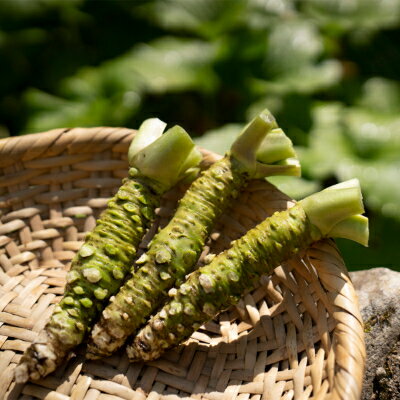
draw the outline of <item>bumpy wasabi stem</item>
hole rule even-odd
[[[123,286],[103,312],[100,320],[93,328],[89,342],[87,357],[92,358],[108,356],[124,344],[126,338],[136,331],[145,321],[168,297],[168,292],[174,285],[178,285],[195,266],[205,243],[216,221],[250,179],[256,175],[258,162],[256,152],[265,137],[276,124],[269,114],[264,112],[249,123],[232,147],[232,153],[215,163],[196,180],[192,184],[180,202],[177,211],[167,226],[154,237],[147,253],[137,263],[142,265]],[[281,152],[285,157],[289,152],[292,157],[292,152],[282,146]],[[282,160],[275,149],[273,162]],[[292,148],[292,143],[288,139],[286,146]]]
[[[252,288],[262,274],[269,273],[274,268],[298,252],[307,248],[310,244],[327,236],[320,230],[326,226],[325,218],[318,220],[314,216],[314,222],[309,219],[307,198],[288,210],[277,213],[264,221],[232,244],[232,247],[214,258],[209,264],[192,273],[175,293],[173,299],[163,307],[137,335],[132,345],[127,348],[128,355],[131,360],[151,360],[160,356],[165,350],[182,342],[203,324],[239,300],[245,290]],[[352,216],[354,205],[361,202],[360,192],[348,196],[346,191],[346,200],[340,203],[346,211],[341,214],[335,212],[337,219],[333,226],[341,223]],[[335,210],[336,204],[329,201],[325,195],[326,191],[335,194],[342,189],[330,189],[313,196],[314,205],[329,212],[329,207]]]
[[[181,168],[170,171],[171,175],[161,174],[161,180],[156,176],[155,171],[143,168],[144,163],[136,162],[134,157],[130,162],[130,176],[126,178],[116,194],[110,201],[98,220],[95,229],[85,237],[85,241],[72,262],[71,268],[67,275],[67,284],[64,296],[54,310],[50,319],[36,341],[27,349],[15,371],[16,382],[24,382],[29,379],[38,379],[47,375],[63,362],[73,349],[81,343],[94,321],[104,308],[108,300],[119,288],[132,267],[137,248],[155,215],[155,210],[159,205],[160,195],[170,188],[170,183],[183,174]],[[161,161],[169,158],[171,153],[183,162],[190,156],[195,146],[186,133],[174,128],[159,138],[164,128],[158,119],[155,127],[153,123],[143,124],[138,134],[139,139],[143,139],[149,128],[154,141],[136,152],[134,156],[139,158],[143,151],[155,158],[149,148],[157,152]],[[196,163],[189,163],[187,167],[195,167]]]

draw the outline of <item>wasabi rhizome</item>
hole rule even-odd
[[[98,220],[93,231],[88,234],[82,247],[72,261],[71,268],[67,275],[67,284],[64,297],[54,309],[52,316],[33,344],[27,349],[15,371],[16,382],[24,382],[29,379],[38,379],[47,375],[63,362],[75,347],[82,343],[87,333],[107,303],[108,299],[117,292],[127,274],[131,271],[137,248],[155,215],[155,209],[159,206],[160,196],[188,174],[201,161],[201,155],[187,133],[177,125],[163,134],[165,123],[157,119],[145,120],[129,147],[129,174]]]
[[[304,199],[288,210],[277,212],[234,242],[230,248],[218,255],[208,264],[194,272],[187,279],[177,290],[173,297],[150,321],[137,335],[132,345],[126,348],[131,361],[142,360],[148,361],[157,358],[167,349],[177,345],[185,340],[202,325],[239,300],[245,290],[250,289],[258,280],[261,275],[270,272],[284,261],[308,247],[314,242],[327,237],[341,237],[351,239],[364,245],[368,244],[368,219],[360,214],[364,212],[361,193],[358,180],[354,179],[328,188]]]
[[[300,167],[291,142],[277,125],[275,120],[268,110],[264,110],[247,125],[238,137],[225,157],[215,163],[193,182],[179,203],[178,209],[167,226],[154,237],[147,252],[137,262],[140,266],[133,276],[127,281],[103,312],[99,322],[93,328],[88,347],[88,358],[95,358],[110,355],[125,343],[126,339],[138,329],[152,313],[168,299],[168,291],[175,286],[179,286],[186,274],[192,271],[196,264],[206,241],[217,220],[251,179],[256,179],[274,175],[300,175]]]

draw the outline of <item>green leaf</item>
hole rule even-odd
[[[112,60],[105,62],[98,67],[84,67],[73,76],[66,79],[60,83],[60,96],[56,96],[36,90],[29,90],[25,97],[27,105],[33,111],[26,129],[32,131],[50,129],[55,127],[101,125],[124,125],[136,112],[140,104],[143,92],[162,93],[196,89],[200,91],[209,91],[217,84],[214,72],[209,66],[216,54],[216,47],[205,42],[171,38],[163,38],[152,43],[139,45],[129,52]]]
[[[369,162],[358,161],[343,163],[340,164],[336,172],[339,180],[344,180],[350,177],[356,177],[360,180],[362,189],[366,199],[366,203],[368,207],[388,218],[394,218],[400,221],[400,185],[396,184],[400,181],[400,161],[388,163],[382,160],[374,162],[368,161]]]
[[[344,31],[363,29],[371,29],[375,30],[394,26],[398,26],[400,15],[400,5],[399,0],[325,0],[305,0],[303,3],[304,10],[319,22],[329,26],[333,26],[337,29]]]
[[[140,76],[149,92],[162,93],[168,91],[176,91],[194,89],[201,91],[210,91],[217,83],[217,79],[210,65],[217,55],[217,47],[212,44],[197,40],[188,40],[169,37],[165,37],[157,41],[147,44],[140,45],[132,51],[129,63],[132,71]]]
[[[344,122],[346,130],[346,134],[354,149],[355,154],[362,158],[369,159],[379,159],[398,160],[400,152],[400,116],[397,114],[387,114],[374,110],[363,109],[354,107],[349,107],[346,111],[344,117]],[[380,102],[378,97],[377,102]]]
[[[335,60],[327,60],[315,65],[308,65],[303,67],[299,66],[299,68],[292,71],[287,71],[286,75],[279,76],[272,80],[267,81],[259,79],[255,79],[251,82],[255,92],[262,93],[268,93],[271,95],[282,95],[290,93],[312,94],[319,91],[327,89],[339,82],[342,76],[342,71],[341,64]]]
[[[323,43],[322,38],[314,24],[305,20],[297,20],[291,21],[289,20],[284,23],[280,21],[275,25],[268,37],[268,50],[265,61],[267,70],[274,76],[279,76],[291,74],[306,67],[314,62],[321,53],[323,49]]]
[[[117,94],[110,98],[100,97],[90,100],[85,100],[71,101],[36,90],[31,89],[25,95],[25,101],[31,112],[29,120],[26,126],[26,132],[34,132],[63,127],[115,125],[120,125],[135,113],[140,102],[140,98],[134,98],[134,102],[125,94],[121,96]]]
[[[372,110],[376,112],[398,114],[400,107],[400,83],[379,77],[375,77],[368,80],[364,83],[362,96],[359,102],[360,106]]]
[[[304,175],[316,179],[322,180],[333,176],[337,168],[338,164],[348,159],[352,160],[354,157],[350,144],[344,135],[341,127],[342,121],[343,107],[340,103],[321,103],[316,105],[313,110],[312,115],[314,123],[309,135],[309,147],[296,148],[302,167]]]
[[[163,0],[157,0],[146,4],[141,12],[158,25],[170,31],[183,31],[195,33],[201,36],[209,38],[214,38],[241,23],[245,22],[247,5],[245,0]]]

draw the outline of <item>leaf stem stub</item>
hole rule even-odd
[[[354,215],[340,222],[333,227],[329,233],[329,236],[336,238],[342,238],[352,240],[368,248],[369,229],[368,222],[368,218],[362,215]]]
[[[266,136],[272,129],[277,128],[276,120],[268,110],[264,110],[250,121],[241,132],[231,147],[230,153],[234,157],[240,162],[241,162],[251,175],[255,174],[256,166],[256,154],[257,150]]]
[[[250,176],[255,179],[273,175],[281,175],[300,176],[300,165],[295,152],[291,141],[277,125],[275,119],[268,110],[264,110],[249,123],[243,130],[231,147],[231,155],[239,161]]]
[[[368,219],[360,215],[364,212],[364,209],[359,181],[356,178],[327,188],[319,192],[309,196],[299,202],[305,211],[312,224],[318,228],[323,236],[341,237],[353,240],[364,245],[368,244]]]
[[[148,128],[144,121],[137,135],[139,136],[138,143],[133,139],[129,152],[129,161],[132,173],[134,172],[137,177],[143,176],[155,180],[165,188],[163,189],[168,189],[185,177],[198,165],[202,158],[201,154],[186,131],[179,126],[174,126],[161,136],[163,127],[157,120],[154,127],[150,124],[149,131],[153,140],[143,138],[147,132],[146,128],[142,130],[143,125]]]
[[[296,153],[294,150],[292,142],[286,135],[281,128],[275,128],[268,133],[265,137],[261,144],[256,153],[257,161],[261,162],[265,164],[271,164],[276,163],[289,158],[296,158]]]
[[[132,166],[131,160],[137,153],[152,143],[159,138],[162,134],[166,126],[166,123],[157,118],[151,118],[144,121],[141,125],[130,145],[128,152],[128,158]]]

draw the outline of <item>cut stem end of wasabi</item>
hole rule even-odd
[[[299,160],[296,158],[290,158],[285,160],[284,160],[275,164],[265,164],[258,162],[256,164],[256,169],[255,178],[261,178],[265,177],[278,175],[283,176],[292,176],[301,177],[301,168]]]
[[[353,179],[348,181],[329,187],[318,193],[311,195],[300,201],[301,204],[310,220],[321,232],[324,236],[328,236],[334,231],[334,227],[340,228],[339,223],[351,217],[364,213],[364,208],[362,200],[362,195],[358,179]],[[348,230],[351,227],[346,225]],[[355,221],[351,223],[355,226]],[[344,226],[342,229],[344,233]]]
[[[288,138],[281,128],[277,128],[270,131],[266,136],[262,142],[256,153],[256,157],[259,162],[266,164],[273,164],[289,158],[297,158],[296,153],[293,147],[293,144],[289,137]]]
[[[255,172],[256,157],[256,153],[265,137],[272,129],[277,128],[276,122],[273,116],[268,110],[264,110],[248,123],[231,146],[231,155],[244,165],[244,167],[248,169],[250,173]]]
[[[185,176],[186,171],[197,166],[201,160],[201,154],[196,148],[192,140],[185,130],[179,126],[174,126],[160,137],[134,155],[131,160],[131,165],[137,169],[140,175],[143,175],[156,181],[168,188],[172,186]]]
[[[277,125],[275,120],[268,110],[264,110],[249,123],[244,129],[233,144],[231,148],[231,155],[240,162],[253,178],[262,178],[273,175],[281,175],[300,176],[301,172],[299,163],[291,141]]]
[[[128,157],[130,165],[134,167],[131,161],[136,154],[159,138],[162,134],[166,126],[166,123],[157,118],[151,118],[144,121],[141,125],[130,145],[128,152]]]
[[[329,236],[335,238],[342,238],[352,240],[368,248],[369,233],[369,229],[368,218],[362,215],[355,215],[342,221],[335,225],[329,233]]]

